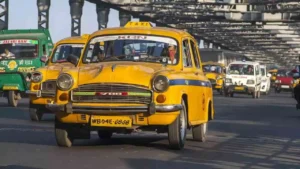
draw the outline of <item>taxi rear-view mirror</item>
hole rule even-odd
[[[48,57],[46,56],[42,56],[40,59],[41,62],[46,63],[48,59]]]
[[[79,58],[73,55],[69,55],[67,58],[67,62],[69,62],[76,66],[78,62],[79,59],[77,59]]]

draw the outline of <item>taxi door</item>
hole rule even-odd
[[[195,67],[193,63],[192,56],[192,49],[189,42],[191,38],[187,37],[182,39],[182,59],[184,76],[186,81],[186,85],[185,89],[184,89],[188,96],[188,121],[194,121],[198,120],[198,116],[200,116],[196,114],[200,113],[199,109],[203,109],[199,103],[200,99],[200,95],[202,95],[199,84],[198,76],[199,78],[199,72],[195,71]]]
[[[196,104],[195,108],[197,108],[195,111],[195,120],[198,122],[206,122],[207,118],[208,120],[207,113],[206,114],[207,110],[208,97],[212,91],[212,89],[208,86],[206,85],[208,81],[202,70],[201,63],[200,55],[198,49],[196,40],[190,39],[190,45],[192,53],[193,63],[195,65],[195,69],[194,69],[196,77],[195,77],[198,82],[199,80],[199,85],[197,91],[197,99],[194,100],[194,104]]]

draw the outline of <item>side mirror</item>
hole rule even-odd
[[[298,73],[299,72],[295,69],[294,69],[290,72],[294,73]]]
[[[69,55],[66,60],[76,66],[78,62],[79,59],[75,56],[73,55]]]
[[[267,77],[271,77],[272,76],[270,72],[269,74],[268,72]]]
[[[41,62],[46,63],[48,59],[48,57],[46,56],[42,56],[40,59]]]

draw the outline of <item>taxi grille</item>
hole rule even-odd
[[[100,103],[141,103],[148,104],[152,102],[152,94],[151,90],[139,86],[124,84],[84,84],[86,85],[81,85],[77,88],[71,91],[71,98],[72,102],[79,102]]]
[[[41,96],[44,97],[53,97],[55,96],[56,88],[56,80],[48,80],[44,82],[43,82],[41,86]]]

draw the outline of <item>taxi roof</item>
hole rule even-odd
[[[222,63],[215,62],[209,61],[207,62],[203,62],[202,65],[215,65],[224,66],[224,64]]]
[[[187,36],[192,37],[189,33],[185,31],[172,28],[160,27],[118,27],[114,28],[108,28],[101,30],[99,30],[91,34],[91,37],[102,35],[106,35],[125,34],[138,34],[153,35],[166,36],[178,39],[178,37]]]
[[[86,43],[88,39],[89,35],[90,34],[83,34],[82,36],[78,36],[68,37],[60,40],[55,44],[70,43]]]
[[[257,62],[249,61],[236,61],[229,63],[232,64],[243,64],[256,65],[261,65]]]

